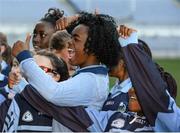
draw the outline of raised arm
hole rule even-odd
[[[130,36],[126,38],[120,38],[120,42],[123,48],[122,49],[128,72],[136,92],[139,101],[143,111],[148,120],[155,131],[180,131],[180,116],[179,109],[176,105],[175,103],[168,94],[167,91],[167,86],[165,82],[163,80],[155,64],[150,57],[146,54],[141,45],[132,41],[126,41],[129,40],[133,40],[135,33],[136,32],[132,32]],[[125,32],[129,31],[127,29],[121,30],[120,36],[123,32]],[[171,118],[171,125],[168,119],[170,120]],[[136,38],[137,40],[137,35]],[[128,40],[123,40],[126,39]]]

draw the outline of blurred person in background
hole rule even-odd
[[[2,72],[0,72],[6,76],[8,76],[9,73],[11,69],[11,66],[10,68],[12,61],[11,48],[8,44],[6,35],[1,32],[0,33],[0,52],[2,60],[1,61],[1,68]]]
[[[5,71],[2,72],[2,66],[0,64],[0,90],[1,88],[6,86],[8,82],[8,77],[6,75],[5,76],[3,72]],[[2,60],[2,56],[0,54],[0,62],[4,61]]]
[[[67,63],[68,67],[69,73],[72,75],[75,69],[75,67],[74,67],[71,65],[70,65],[69,61],[71,49],[69,49],[69,46],[71,42],[71,35],[65,30],[61,31],[58,31],[53,34],[50,40],[49,46],[50,50],[58,56],[58,57],[63,58],[63,60]]]
[[[0,103],[4,102],[6,99],[13,99],[14,95],[15,97],[15,92],[12,90],[13,86],[13,85],[18,84],[18,83],[22,78],[22,76],[20,72],[19,64],[16,58],[14,58],[13,61],[10,73],[9,72],[9,77],[12,76],[13,76],[14,79],[17,79],[15,80],[11,80],[11,78],[8,78],[7,80],[7,84],[5,86],[1,87],[1,90],[0,94],[2,98],[3,96],[3,101],[2,99]]]
[[[5,86],[4,84],[4,86],[0,88],[0,105],[5,101],[8,99],[13,99],[16,93],[12,90],[12,84],[16,84],[18,83],[18,82],[21,78],[22,77],[20,73],[20,70],[18,61],[14,58],[13,61],[11,69],[11,73],[10,71],[9,76],[11,75],[15,78],[17,83],[15,83],[15,81],[11,81],[10,78],[7,78],[7,82]],[[1,81],[0,83],[1,85]],[[8,103],[10,103],[9,101]]]

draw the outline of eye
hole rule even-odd
[[[45,33],[40,33],[40,37],[43,38],[44,38],[48,35]]]
[[[75,37],[74,40],[74,41],[78,42],[76,41],[79,41],[79,39]]]
[[[13,67],[18,67],[18,64],[13,64]]]

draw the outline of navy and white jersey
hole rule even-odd
[[[102,111],[107,111],[109,110],[123,112],[121,113],[126,112],[128,111],[128,105],[129,99],[128,92],[130,88],[131,90],[132,86],[132,81],[131,83],[130,78],[127,79],[120,83],[118,82],[113,86],[110,93],[109,94],[107,99],[104,104],[102,108]]]
[[[9,64],[7,64],[3,59],[0,63],[2,71],[0,72],[3,74],[8,77],[9,73],[11,70],[11,68]]]
[[[5,87],[8,83],[8,77],[5,75],[1,73],[0,74],[0,88],[3,87]]]
[[[128,109],[128,105],[129,99],[128,92],[132,87],[132,83],[130,79],[130,78],[127,79],[121,83],[119,83],[117,82],[112,89],[108,97],[103,106],[102,110],[105,111],[111,110],[114,111],[118,111],[112,115],[109,119],[107,123],[107,125],[105,129],[106,132],[123,131],[153,131],[152,128],[147,120],[145,116],[142,115],[140,116],[135,113],[131,112],[130,113]]]
[[[52,117],[46,115],[38,111],[29,104],[21,95],[17,94],[12,101],[8,110],[8,112],[6,116],[2,132],[39,132],[51,132],[52,130]]]
[[[106,127],[105,132],[117,132],[124,131],[141,132],[152,132],[153,130],[146,118],[146,117],[138,115],[135,113],[130,112],[126,113],[121,113],[117,112],[113,114],[108,121],[108,123]]]
[[[5,101],[5,100],[9,98],[10,99],[12,99],[8,96],[10,92],[11,93],[12,93],[14,96],[16,92],[13,91],[15,90],[9,89],[8,85],[7,85],[4,87],[0,88],[0,106],[1,104],[1,103]]]
[[[53,117],[53,131],[58,131],[56,132],[65,131],[82,132],[86,132],[89,130],[87,129],[91,124],[92,126],[92,122],[88,115],[83,106],[73,107],[63,107],[57,106],[47,101],[36,91],[35,91],[31,85],[27,85],[25,89],[22,91],[21,95],[35,108],[40,111]]]
[[[4,87],[2,88],[0,88],[0,106],[8,97],[8,93]]]
[[[0,115],[1,113],[0,118],[0,132],[2,132],[4,123],[5,123],[5,119],[9,108],[12,100],[10,99],[6,99],[0,106]]]

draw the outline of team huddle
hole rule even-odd
[[[1,132],[97,132],[110,132],[131,131],[135,132],[174,131],[180,131],[180,110],[175,101],[177,93],[177,87],[175,79],[152,59],[151,51],[146,42],[138,38],[138,30],[122,25],[118,25],[111,16],[105,14],[95,13],[81,12],[73,16],[64,17],[64,11],[52,7],[48,11],[36,24],[32,35],[28,34],[24,42],[19,40],[13,44],[12,49],[7,46],[6,37],[2,32],[0,35],[1,45],[6,46],[6,50],[11,49],[9,53],[8,57],[12,57],[12,62],[9,64],[2,54],[1,60],[7,65],[6,69],[1,68],[0,83],[0,128]],[[117,78],[115,85],[109,89],[109,76]],[[31,50],[29,45],[32,37],[33,50]]]

